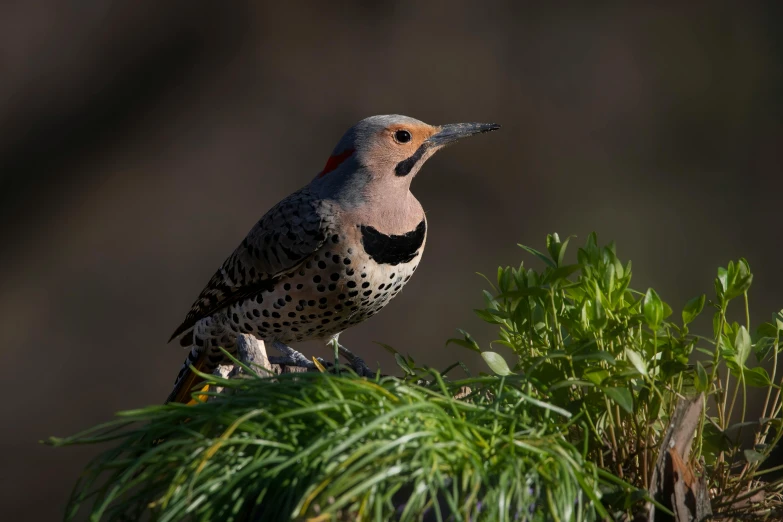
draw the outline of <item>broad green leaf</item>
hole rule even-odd
[[[609,372],[602,368],[591,368],[584,372],[584,377],[591,382],[596,385],[600,386],[604,380],[609,377]]]
[[[469,333],[458,328],[458,332],[463,335],[464,339],[451,338],[447,340],[446,345],[451,344],[456,344],[480,353],[481,352],[480,348],[478,344],[472,337]],[[393,353],[397,353],[395,350]]]
[[[657,330],[663,320],[664,312],[663,304],[660,298],[653,288],[649,288],[643,300],[642,308],[646,323],[653,330]]]
[[[531,287],[515,289],[504,293],[498,296],[499,299],[515,299],[532,296],[537,297],[542,297],[547,295],[547,290],[543,288],[536,286]]]
[[[778,328],[773,324],[768,322],[764,322],[759,325],[756,332],[758,338],[764,337],[768,337],[774,340],[777,336]]]
[[[747,385],[755,387],[766,387],[773,384],[770,379],[768,374],[764,368],[760,367],[752,368],[752,369],[739,365],[736,360],[736,356],[727,356],[724,357],[724,362],[726,366],[730,371],[732,376],[745,379]]]
[[[748,386],[764,388],[769,386],[772,384],[769,376],[766,370],[762,367],[756,367],[751,369],[744,368],[744,377],[745,381]]]
[[[634,368],[629,368],[622,370],[615,374],[614,377],[619,378],[626,381],[629,380],[625,378],[636,378],[638,375],[638,371]]]
[[[761,462],[767,458],[767,456],[757,451],[750,449],[746,449],[743,451],[746,461],[749,463]]]
[[[668,304],[668,303],[662,301],[663,311],[663,318],[664,320],[668,318],[674,312],[671,308]]]
[[[751,352],[751,341],[749,333],[744,326],[741,326],[737,332],[734,342],[734,348],[736,352],[737,362],[740,365],[744,365]]]
[[[727,298],[732,299],[744,294],[751,286],[753,278],[748,262],[743,257],[735,264],[729,263]]]
[[[415,373],[410,367],[408,363],[402,355],[396,352],[394,355],[395,360],[400,368],[408,375],[415,375]]]
[[[730,438],[714,424],[711,422],[705,422],[703,432],[704,455],[716,455],[723,451],[728,451],[732,446],[732,442]]]
[[[565,253],[567,249],[567,246],[571,238],[576,237],[574,236],[570,236],[564,240],[561,245],[558,254],[557,260],[557,265],[561,267],[564,257]]]
[[[552,259],[555,263],[555,265],[559,265],[557,261],[559,257],[559,252],[562,244],[557,233],[548,234],[546,240],[546,246],[549,253]]]
[[[486,308],[497,308],[498,304],[493,295],[487,291],[483,289],[482,294],[483,296],[486,304]]]
[[[577,271],[581,268],[577,263],[572,265],[558,266],[557,268],[553,269],[548,273],[547,273],[545,278],[545,282],[554,282],[565,279],[573,273]]]
[[[509,375],[513,373],[502,356],[495,352],[485,351],[480,354],[493,372],[498,375],[503,376]]]
[[[590,263],[597,262],[599,257],[599,250],[597,244],[597,235],[594,231],[588,235],[588,237],[584,249],[589,259]]]
[[[548,362],[543,362],[535,368],[528,368],[527,372],[531,379],[532,380],[536,380],[546,387],[551,385],[563,377],[563,371],[553,364]]]
[[[682,312],[682,316],[683,324],[686,325],[692,322],[703,310],[706,299],[706,295],[702,294],[700,297],[694,298],[687,302]]]
[[[539,286],[539,275],[536,271],[532,269],[528,269],[526,273],[527,283],[526,287],[534,287]]]
[[[545,255],[539,251],[531,247],[526,246],[518,243],[518,246],[537,257],[550,267],[556,268],[556,264]]]
[[[601,331],[607,324],[608,320],[603,305],[601,292],[596,280],[595,285],[595,297],[592,308],[592,313],[590,318],[593,328]]]
[[[755,430],[760,424],[760,422],[756,420],[751,421],[739,422],[731,425],[724,430],[724,434],[732,440],[736,440],[741,431],[746,430],[749,428]]]
[[[502,310],[490,309],[474,309],[474,313],[483,320],[491,324],[505,324],[505,320],[511,316],[508,313]]]
[[[625,354],[629,361],[640,374],[647,376],[648,374],[648,370],[647,363],[643,356],[637,352],[628,348],[625,349]]]
[[[717,338],[720,332],[719,332],[721,317],[722,316],[721,311],[716,311],[713,315],[712,323],[713,327],[713,338]]]
[[[623,266],[619,259],[615,258],[614,263],[615,268],[616,276],[619,279],[625,279],[625,271]]]
[[[561,266],[567,247],[568,243],[573,236],[570,236],[561,242],[557,233],[552,234],[547,236],[547,250],[557,266]]]
[[[512,277],[512,271],[511,267],[498,267],[497,281],[498,285],[499,293],[507,292],[511,287]]]
[[[580,266],[585,269],[590,265],[590,261],[589,256],[585,249],[581,248],[578,248],[577,253],[577,261]]]
[[[496,343],[506,347],[512,350],[514,350],[518,349],[518,345],[506,340],[496,340],[489,344],[491,344]],[[501,332],[501,336],[503,333],[505,332]]]
[[[697,361],[696,366],[696,373],[695,380],[694,384],[697,391],[701,392],[705,392],[709,389],[710,381],[707,373],[701,363]]]
[[[661,409],[663,405],[660,397],[654,393],[652,401],[648,405],[648,410],[647,414],[649,419],[658,419]]]
[[[550,386],[549,391],[552,392],[556,390],[561,388],[573,386],[578,387],[594,387],[593,383],[588,381],[576,379],[566,379]]]
[[[615,288],[616,274],[616,270],[614,264],[608,264],[605,269],[603,279],[603,286],[608,296],[610,297]]]
[[[659,366],[662,372],[664,377],[669,377],[680,374],[689,369],[688,365],[679,360],[664,360]]]
[[[590,310],[591,308],[589,299],[585,299],[582,303],[580,310],[580,324],[583,330],[588,331],[590,323]]]
[[[766,359],[774,349],[776,339],[771,337],[760,337],[755,344],[754,348],[754,352],[756,359],[759,363],[765,361]]]
[[[739,366],[736,360],[736,353],[733,349],[729,348],[722,348],[720,351],[720,355],[724,360],[725,363],[730,369],[737,370]]]
[[[724,296],[728,288],[728,270],[722,267],[718,267],[718,275],[716,281],[716,289],[719,296]]]
[[[633,413],[633,400],[630,391],[626,388],[611,387],[613,388],[603,388],[604,393],[624,410],[629,413]]]
[[[597,351],[592,353],[576,355],[571,358],[575,362],[585,360],[597,360],[604,361],[608,363],[613,366],[617,363],[614,357],[611,353],[604,351]]]
[[[728,343],[729,341],[729,345],[733,347],[735,338],[740,328],[740,324],[736,321],[732,322],[726,321],[724,324],[724,329],[723,333],[727,336],[729,336]]]

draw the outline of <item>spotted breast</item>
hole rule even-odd
[[[197,345],[232,346],[237,333],[251,333],[270,342],[279,341],[286,344],[330,337],[376,314],[398,294],[414,273],[420,260],[426,240],[426,219],[422,219],[415,229],[403,235],[385,235],[368,225],[357,225],[352,230],[337,226],[343,233],[327,230],[328,236],[319,249],[291,272],[279,276],[268,286],[228,306],[222,321],[204,321],[196,326],[194,339]]]

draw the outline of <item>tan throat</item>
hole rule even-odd
[[[403,235],[415,229],[425,217],[423,209],[418,200],[408,191],[404,198],[389,197],[379,197],[373,198],[357,209],[346,212],[347,222],[370,226],[383,234],[390,235]]]

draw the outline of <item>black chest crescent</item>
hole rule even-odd
[[[426,223],[423,219],[414,230],[401,235],[386,235],[369,226],[361,225],[362,244],[365,251],[374,261],[380,264],[396,265],[409,262],[417,256],[426,236]]]

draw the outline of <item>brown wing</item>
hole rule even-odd
[[[320,201],[303,188],[277,204],[254,226],[240,245],[215,273],[192,306],[183,323],[179,326],[170,339],[177,337],[195,325],[197,321],[249,296],[273,287],[277,279],[293,271],[322,246],[332,224],[328,213],[323,211]]]

